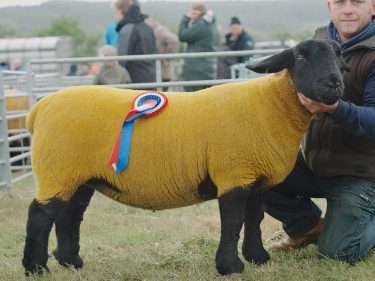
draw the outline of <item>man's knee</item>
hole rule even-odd
[[[362,257],[360,253],[360,245],[343,245],[334,241],[319,241],[318,243],[318,247],[319,257],[323,258],[327,258],[336,259],[340,261],[351,263],[355,263],[359,261]]]

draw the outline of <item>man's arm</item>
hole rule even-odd
[[[299,98],[302,104],[312,113],[324,112],[329,113],[332,119],[338,124],[339,124],[351,132],[358,135],[366,136],[372,139],[375,139],[375,65],[369,75],[364,89],[363,98],[363,103],[360,107],[354,104],[340,99],[338,102],[332,105],[326,105],[323,103],[313,101],[300,94],[299,93]]]
[[[134,42],[131,42],[131,36],[133,32],[134,26],[134,24],[127,24],[121,29],[119,33],[118,48],[118,54],[121,56],[132,55],[130,45]],[[126,67],[127,65],[127,61],[119,61],[120,66]]]
[[[337,123],[348,129],[349,131],[354,133],[360,135],[366,136],[370,138],[375,139],[375,65],[371,71],[368,78],[364,88],[363,99],[362,97],[363,103],[360,107],[354,104],[346,101],[340,100],[339,104],[337,108],[331,115],[332,119]]]

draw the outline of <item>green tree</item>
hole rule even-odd
[[[85,40],[86,41],[81,44],[77,50],[77,56],[86,56],[84,57],[93,56],[97,56],[98,52],[98,49],[101,47],[103,38],[103,32],[98,30],[90,33],[86,36]]]
[[[0,21],[0,38],[5,38],[14,37],[18,36],[18,31],[16,27],[12,23],[5,21]]]
[[[292,39],[297,41],[301,41],[311,36],[314,33],[311,31],[298,31],[294,32],[289,30],[283,29],[285,30],[279,30],[272,33],[272,38],[283,41],[283,40]]]
[[[46,28],[41,29],[35,32],[35,36],[68,36],[72,37],[75,45],[75,56],[96,56],[98,47],[100,43],[101,37],[97,32],[86,34],[80,25],[79,21],[74,18],[66,16],[62,16],[56,18],[52,20],[51,24]]]

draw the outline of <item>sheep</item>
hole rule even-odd
[[[47,249],[49,233],[54,222],[56,227],[57,245],[54,255],[61,265],[82,268],[83,262],[79,255],[79,228],[85,211],[95,190],[119,202],[136,207],[152,210],[182,207],[218,198],[221,221],[221,236],[216,256],[216,268],[220,274],[242,273],[245,265],[238,256],[237,248],[240,231],[244,223],[245,228],[242,252],[247,261],[262,265],[269,260],[269,255],[262,245],[260,223],[263,218],[262,201],[263,191],[283,181],[292,169],[296,160],[300,142],[312,116],[300,103],[297,96],[298,90],[313,99],[332,104],[343,94],[342,72],[349,68],[342,58],[339,44],[333,41],[308,40],[247,68],[260,73],[274,73],[254,80],[217,86],[191,93],[165,93],[169,101],[165,110],[153,118],[139,119],[135,122],[129,164],[126,170],[118,174],[106,163],[123,120],[133,100],[141,91],[117,89],[98,86],[86,86],[67,88],[41,99],[33,108],[27,117],[27,127],[33,135],[32,148],[32,164],[38,187],[36,198],[30,203],[23,263],[26,274],[49,272],[47,262],[48,256]]]

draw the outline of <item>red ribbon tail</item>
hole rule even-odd
[[[117,170],[118,156],[119,149],[121,136],[121,131],[117,138],[116,143],[111,153],[111,155],[108,164],[113,167],[113,168],[115,171]]]

